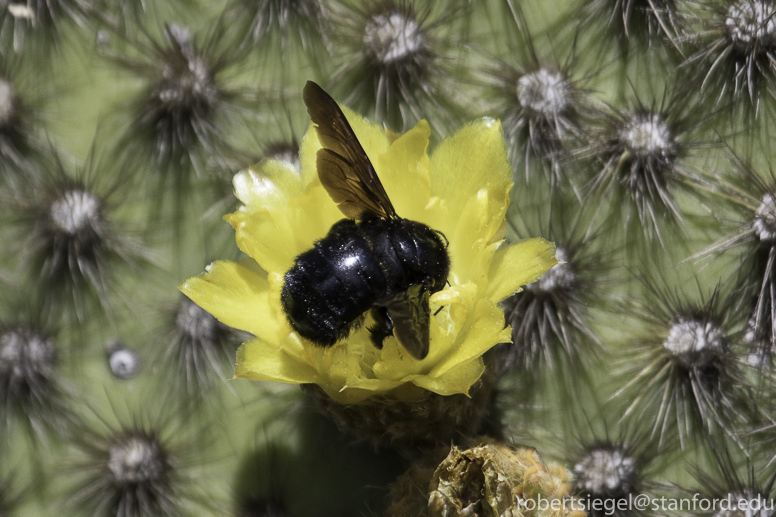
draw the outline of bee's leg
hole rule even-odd
[[[386,307],[377,306],[373,306],[371,310],[371,314],[374,321],[374,325],[368,328],[372,342],[377,349],[382,349],[384,339],[392,334],[393,330],[393,323],[389,315]]]

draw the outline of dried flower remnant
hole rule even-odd
[[[490,440],[484,442],[467,448],[452,447],[446,457],[442,449],[432,451],[418,461],[392,485],[386,517],[397,517],[405,515],[417,515],[421,517],[439,517],[451,515],[509,515],[519,516],[531,513],[540,517],[555,515],[566,517],[583,517],[582,505],[571,497],[570,473],[561,465],[545,464],[534,447],[514,446]],[[535,505],[537,500],[547,501],[549,506]],[[559,510],[550,510],[553,504],[559,509],[561,501],[565,502]]]

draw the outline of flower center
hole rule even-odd
[[[771,46],[774,42],[774,34],[776,30],[776,19],[774,19],[776,8],[772,2],[764,0],[740,0],[729,7],[725,22],[732,40],[735,45],[742,48],[749,48],[758,43],[763,46]]]
[[[206,311],[187,298],[183,298],[179,306],[176,318],[176,324],[179,330],[184,334],[192,338],[205,341],[214,341],[217,330],[217,320]]]
[[[51,340],[36,332],[26,329],[8,331],[0,337],[0,373],[3,377],[8,378],[12,381],[17,380],[31,380],[35,377],[49,375],[53,368],[56,357],[54,346]]]
[[[70,235],[75,235],[80,232],[89,229],[96,230],[101,222],[101,204],[99,199],[89,192],[80,189],[66,191],[60,198],[52,203],[50,209],[51,219],[57,228]]]
[[[157,481],[164,475],[165,463],[161,446],[157,441],[149,438],[133,436],[129,438],[124,442],[110,446],[109,453],[108,467],[117,483],[140,483]]]
[[[765,194],[761,204],[756,211],[753,226],[754,232],[759,239],[764,242],[768,242],[776,240],[776,203],[772,194]]]
[[[670,130],[668,126],[658,114],[649,113],[645,114],[636,114],[620,131],[619,139],[628,146],[632,152],[639,154],[662,153],[671,149],[673,142],[673,138]]]
[[[394,12],[387,15],[382,14],[374,15],[365,27],[363,39],[364,46],[374,58],[384,64],[390,64],[416,54],[423,47],[425,40],[423,32],[416,21],[399,12]]]
[[[543,68],[538,71],[526,74],[519,78],[517,86],[517,94],[519,102],[522,106],[546,115],[556,115],[562,112],[568,104],[569,83],[558,73]]]
[[[0,79],[0,127],[4,127],[10,122],[14,115],[15,110],[14,101],[14,92],[10,83],[6,80]]]
[[[669,333],[663,343],[664,348],[688,367],[699,366],[707,362],[709,356],[707,352],[723,351],[724,334],[721,329],[712,323],[681,319],[671,326]]]
[[[577,475],[579,487],[591,494],[601,494],[621,489],[628,484],[628,481],[635,471],[635,460],[618,450],[597,449],[590,452],[579,462],[575,465],[574,470]]]
[[[562,289],[567,289],[572,287],[576,279],[576,275],[568,261],[568,253],[565,248],[559,247],[556,250],[556,257],[558,261],[563,263],[554,266],[543,276],[535,282],[525,287],[536,293],[542,292],[547,293]]]

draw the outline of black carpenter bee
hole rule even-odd
[[[315,83],[308,81],[302,94],[311,119],[315,123],[322,148],[317,152],[317,170],[322,185],[347,218],[335,223],[325,237],[315,243],[313,248],[297,256],[293,267],[286,273],[281,295],[283,309],[293,327],[300,335],[321,346],[327,347],[347,336],[366,311],[370,311],[375,324],[369,330],[373,344],[380,349],[384,339],[392,333],[406,350],[417,359],[425,359],[429,350],[430,295],[442,289],[447,281],[450,266],[445,235],[419,222],[401,218],[396,213],[370,161],[337,103]]]

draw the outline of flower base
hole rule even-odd
[[[302,390],[310,396],[317,410],[334,421],[338,428],[349,433],[358,440],[368,442],[377,447],[388,447],[409,453],[443,444],[447,446],[481,434],[491,405],[491,396],[498,377],[497,370],[486,354],[486,369],[482,376],[470,389],[469,396],[459,395],[445,396],[425,391],[420,399],[408,402],[382,395],[373,397],[359,404],[343,405],[330,398],[319,386],[312,384],[302,384]]]

